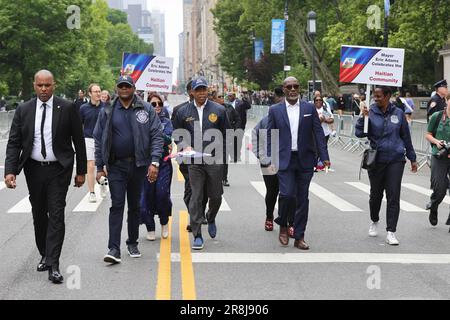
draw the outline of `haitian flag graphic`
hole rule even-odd
[[[354,47],[347,47],[343,46],[341,50],[340,75],[340,82],[353,82],[355,78],[359,75],[369,62],[381,49],[358,48]]]
[[[123,58],[122,62],[121,75],[128,75],[133,78],[137,90],[164,92],[172,92],[173,68],[173,58],[133,53],[123,53]]]
[[[140,78],[142,74],[153,59],[157,57],[140,54],[132,53],[124,53],[122,66],[121,75],[128,75],[132,77],[136,84],[139,78]]]

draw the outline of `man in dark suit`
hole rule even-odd
[[[222,180],[224,155],[226,140],[226,130],[231,128],[224,107],[207,99],[208,95],[208,84],[204,78],[196,78],[192,84],[192,93],[195,100],[179,109],[173,123],[175,129],[185,129],[183,130],[175,130],[173,136],[180,151],[195,151],[199,153],[212,153],[212,158],[197,158],[188,164],[189,176],[192,193],[189,204],[190,223],[194,237],[193,250],[201,250],[205,245],[202,237],[201,228],[204,210],[204,195],[207,194],[209,201],[209,209],[206,215],[208,223],[208,234],[215,239],[217,231],[215,219],[221,204],[223,191]],[[216,141],[215,133],[220,133],[222,141]]]
[[[72,147],[72,142],[75,147],[77,168],[76,169],[75,186],[80,187],[84,184],[87,160],[81,120],[79,115],[73,103],[54,96],[55,83],[52,73],[46,70],[42,70],[36,73],[34,80],[34,87],[37,97],[17,106],[12,124],[6,152],[5,169],[5,185],[13,190],[16,186],[16,177],[23,168],[29,192],[35,230],[35,236],[37,247],[42,257],[36,271],[49,271],[49,279],[54,283],[60,283],[64,280],[59,270],[59,260],[63,243],[65,231],[64,217],[65,201],[72,174],[74,162],[74,151]]]
[[[242,141],[244,136],[247,119],[247,110],[251,109],[251,104],[244,99],[242,100],[236,99],[235,93],[231,92],[228,95],[228,101],[238,113],[241,121],[240,126],[235,129],[241,129],[243,131],[237,130],[236,133],[240,133],[239,136],[235,137],[234,144],[234,162],[241,161],[241,155]]]
[[[299,86],[298,79],[289,76],[283,83],[283,88],[286,100],[269,108],[268,123],[268,146],[272,161],[272,165],[277,164],[280,191],[279,200],[279,215],[275,222],[280,225],[279,241],[284,245],[288,245],[289,239],[287,223],[289,214],[295,211],[294,227],[295,247],[302,250],[308,250],[309,247],[304,240],[304,235],[308,218],[309,202],[308,196],[310,183],[313,176],[318,154],[323,161],[324,165],[329,168],[330,164],[323,131],[317,112],[313,104],[300,101]],[[279,150],[276,155],[271,142],[272,130],[278,130],[279,136]]]

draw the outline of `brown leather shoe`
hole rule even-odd
[[[286,227],[280,227],[279,238],[280,243],[285,246],[289,244],[288,228]]]
[[[303,238],[299,240],[295,240],[294,244],[294,248],[295,247],[301,250],[309,250],[309,246],[308,245],[304,240]]]

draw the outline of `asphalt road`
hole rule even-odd
[[[88,212],[84,198],[87,193],[87,186],[80,189],[70,188],[67,198],[66,217],[66,233],[61,260],[61,270],[66,279],[63,285],[53,285],[47,279],[47,274],[34,271],[40,258],[34,242],[32,217],[27,206],[16,206],[28,195],[23,173],[18,178],[17,190],[0,189],[0,299],[187,299],[210,300],[272,299],[280,300],[329,299],[450,299],[450,233],[445,223],[448,213],[448,204],[441,204],[438,227],[432,228],[428,221],[428,213],[423,209],[428,198],[424,193],[429,186],[429,170],[426,166],[416,175],[405,169],[402,192],[402,208],[397,233],[401,245],[392,247],[385,244],[385,203],[382,208],[379,237],[369,238],[367,234],[370,221],[368,210],[368,194],[362,191],[369,184],[366,172],[358,181],[359,155],[345,152],[336,147],[330,147],[330,153],[333,171],[315,173],[310,194],[310,210],[306,239],[312,249],[308,252],[301,252],[293,247],[293,240],[287,248],[278,243],[278,227],[272,232],[264,231],[265,209],[264,199],[258,190],[263,183],[259,168],[251,154],[244,158],[246,162],[230,165],[230,187],[225,188],[223,206],[217,217],[218,234],[216,239],[210,239],[204,226],[205,249],[197,252],[191,251],[192,236],[185,231],[187,220],[186,209],[182,200],[183,184],[175,170],[172,187],[173,213],[170,224],[170,239],[160,241],[160,226],[157,225],[157,240],[153,242],[145,240],[145,227],[141,226],[139,247],[142,253],[141,259],[131,259],[126,252],[125,241],[127,237],[125,217],[122,239],[122,263],[111,267],[103,262],[103,255],[107,252],[109,196],[92,212]],[[0,143],[0,165],[4,164],[6,142]],[[77,207],[87,211],[75,213]]]

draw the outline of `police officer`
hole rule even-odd
[[[160,160],[163,150],[164,141],[161,122],[155,111],[148,103],[141,100],[135,93],[135,88],[133,80],[130,76],[121,76],[117,82],[117,90],[118,96],[112,101],[111,106],[106,106],[100,111],[94,132],[95,146],[95,157],[97,169],[97,181],[108,174],[112,204],[109,217],[109,241],[108,245],[109,251],[104,258],[105,262],[115,264],[121,262],[120,243],[124,208],[126,195],[128,203],[128,234],[127,247],[129,255],[133,258],[141,257],[137,244],[139,229],[140,195],[145,176],[151,184],[157,179]]]
[[[441,80],[434,84],[434,86],[436,93],[430,100],[428,103],[427,108],[427,121],[428,123],[429,119],[433,113],[441,111],[446,109],[446,102],[445,98],[448,93],[447,81],[444,79],[445,80]]]
[[[180,108],[177,113],[173,122],[175,131],[174,134],[174,139],[180,151],[194,151],[198,153],[208,153],[211,144],[218,145],[216,139],[219,137],[215,136],[218,129],[222,136],[222,150],[216,148],[210,151],[213,158],[209,159],[203,157],[199,158],[190,159],[188,166],[190,185],[192,189],[192,195],[189,204],[190,223],[194,237],[193,250],[201,250],[204,246],[204,242],[201,230],[201,226],[203,215],[203,198],[206,191],[209,199],[209,209],[206,215],[208,222],[208,232],[211,238],[215,238],[217,231],[215,219],[221,204],[223,191],[222,180],[226,130],[231,128],[224,107],[214,102],[207,99],[208,95],[208,82],[202,77],[193,80],[191,92],[195,100]],[[214,138],[203,138],[206,134],[211,134]],[[183,134],[179,134],[182,130],[175,129],[184,129]],[[207,130],[216,128],[215,132]]]

